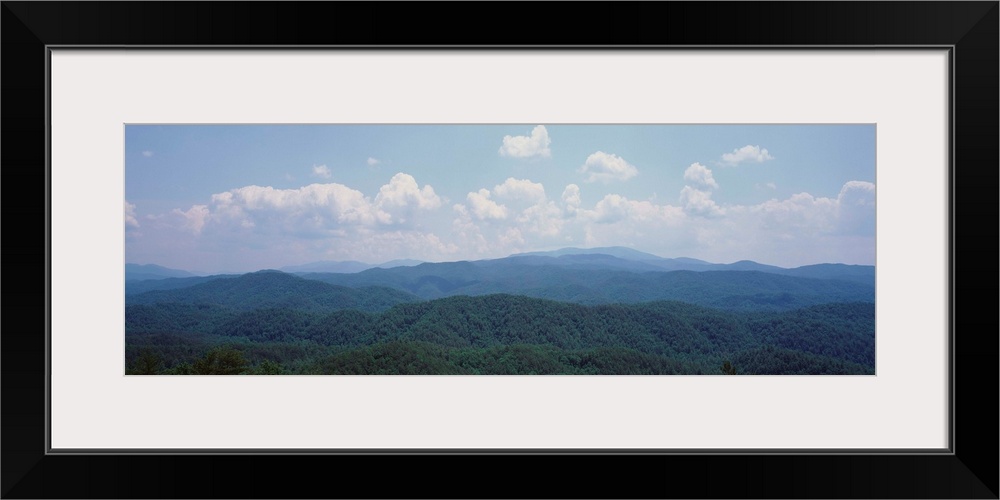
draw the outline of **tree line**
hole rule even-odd
[[[654,374],[689,373],[874,373],[875,324],[873,303],[839,303],[818,305],[785,312],[734,312],[669,301],[588,306],[503,294],[471,297],[459,296],[424,302],[397,304],[381,314],[349,309],[325,313],[278,307],[242,310],[216,305],[169,303],[127,305],[126,310],[126,368],[132,372],[215,374],[215,366],[240,366],[238,373],[475,373]],[[238,351],[244,363],[222,363],[226,359],[235,359]]]

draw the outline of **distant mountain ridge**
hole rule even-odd
[[[749,260],[742,260],[727,264],[714,263],[688,257],[666,258],[624,247],[604,247],[585,249],[571,247],[552,251],[523,253],[511,255],[510,258],[537,257],[550,257],[558,259],[549,263],[560,265],[582,263],[586,258],[596,263],[599,255],[607,256],[626,261],[640,263],[644,265],[632,265],[606,260],[605,264],[618,268],[629,268],[637,270],[650,270],[654,269],[700,271],[758,271],[792,276],[828,279],[838,279],[861,282],[874,282],[874,266],[827,263],[808,265],[792,268],[787,268],[759,263]]]
[[[389,268],[419,265],[424,262],[422,261],[411,259],[397,259],[379,264],[372,264],[356,261],[321,261],[299,265],[285,266],[279,269],[284,272],[295,273],[328,272],[329,273],[355,273],[374,268]]]
[[[609,247],[581,248],[569,247],[556,250],[518,253],[503,258],[431,263],[414,259],[394,259],[377,265],[358,261],[321,261],[281,267],[280,271],[297,274],[316,273],[356,273],[375,268],[389,269],[399,267],[412,267],[424,264],[453,264],[459,262],[493,262],[516,258],[520,263],[538,265],[557,265],[566,267],[623,269],[637,271],[672,270],[706,271],[715,270],[757,271],[796,276],[829,279],[843,279],[867,282],[874,279],[874,266],[831,263],[822,263],[789,268],[758,263],[750,260],[742,260],[727,264],[715,263],[688,257],[667,258],[625,247]],[[150,264],[144,265],[126,264],[126,280],[135,281],[150,279],[180,278],[207,275]],[[237,275],[241,273],[219,273],[216,275]]]
[[[788,269],[746,261],[729,264],[714,264],[690,258],[667,259],[629,249],[611,247],[599,249],[565,249],[553,252],[555,256],[537,252],[496,259],[418,264],[390,267],[394,262],[352,273],[297,272],[298,277],[351,289],[377,287],[403,293],[412,300],[428,300],[459,295],[475,296],[502,293],[583,304],[628,303],[662,300],[674,300],[732,310],[786,310],[825,303],[851,301],[874,302],[874,267],[837,264],[819,264]],[[127,302],[135,302],[135,296],[155,291],[183,290],[176,300],[184,302],[183,294],[192,292],[187,288],[235,277],[222,276],[176,278],[126,283]],[[608,251],[633,258],[624,258],[602,253],[580,253]]]
[[[425,261],[418,260],[412,259],[395,259],[372,267],[386,268],[403,267],[415,266],[424,263]]]
[[[353,273],[358,272],[374,267],[373,265],[357,261],[319,261],[300,265],[285,266],[280,268],[279,270],[290,273],[307,272]]]
[[[381,311],[401,303],[419,301],[418,297],[401,290],[374,286],[359,287],[355,288],[333,285],[314,280],[309,280],[280,271],[267,270],[236,276],[223,276],[212,280],[199,282],[189,287],[164,290],[155,290],[126,296],[126,305],[168,303],[216,305],[242,310],[277,307],[308,311],[327,311],[345,309],[355,309],[363,311]]]
[[[540,256],[558,257],[572,255],[602,254],[629,260],[655,260],[664,258],[649,253],[643,252],[626,247],[615,246],[617,247],[600,247],[585,249],[573,247],[568,247],[551,251],[541,251],[520,253],[511,255],[510,257],[525,256],[533,255]]]
[[[874,302],[874,284],[845,280],[822,279],[756,271],[645,271],[532,264],[514,258],[485,261],[427,264],[408,268],[386,269],[372,269],[356,274],[310,274],[303,277],[343,286],[381,286],[403,290],[427,300],[458,295],[475,296],[502,293],[590,305],[609,303],[634,303],[659,300],[675,300],[716,308],[744,310],[786,310],[823,303],[853,301]]]
[[[153,264],[145,264],[143,265],[131,263],[126,263],[124,268],[126,281],[136,281],[154,279],[159,279],[189,277],[197,276],[196,274],[185,270],[173,269]]]

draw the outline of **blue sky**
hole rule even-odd
[[[127,125],[125,132],[125,246],[127,263],[156,264],[199,272],[240,272],[327,260],[355,260],[375,264],[398,258],[445,261],[503,257],[513,253],[568,247],[628,246],[665,257],[692,257],[717,262],[749,260],[788,267],[824,262],[875,264],[875,125],[591,125],[517,124],[507,125]]]

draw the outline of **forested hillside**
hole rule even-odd
[[[172,303],[138,304],[126,306],[127,364],[132,372],[197,373],[198,363],[223,352],[243,358],[243,374],[263,370],[283,373],[376,374],[441,374],[445,373],[516,374],[539,373],[584,374],[721,374],[726,362],[736,374],[832,373],[874,373],[874,305],[870,303],[834,303],[783,312],[733,312],[668,301],[588,306],[510,295],[491,295],[474,297],[460,296],[425,302],[399,304],[379,314],[350,309],[323,313],[313,308],[268,307],[245,310],[220,305]]]
[[[315,311],[325,311],[341,309],[355,309],[367,311],[381,311],[400,303],[421,300],[404,291],[382,287],[366,287],[352,288],[332,285],[276,271],[261,271],[236,277],[230,277],[201,282],[192,286],[167,290],[156,290],[126,296],[126,305],[168,303],[219,305],[244,310],[273,307]]]

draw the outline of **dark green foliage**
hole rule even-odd
[[[244,374],[248,368],[248,363],[241,351],[229,346],[221,346],[208,351],[203,357],[195,361],[192,365],[193,374],[202,375],[235,375]]]
[[[478,374],[519,375],[538,375],[562,374],[570,372],[570,367],[562,364],[560,358],[564,351],[548,346],[516,344],[515,345],[494,347],[489,349],[470,349],[454,352],[455,363],[471,373]]]
[[[291,341],[302,336],[302,333],[316,320],[314,315],[291,309],[265,308],[241,313],[222,324],[213,331],[215,335],[234,337],[244,337],[249,340],[258,342]]]
[[[220,344],[225,340],[198,333],[172,332],[146,333],[131,333],[126,329],[125,347],[126,367],[134,366],[142,352],[146,350],[155,353],[158,358],[162,360],[164,369],[168,370],[183,363],[191,363],[210,349]]]
[[[156,374],[163,368],[163,359],[149,347],[140,350],[139,354],[135,360],[126,371],[127,374],[148,375]]]
[[[692,374],[701,372],[698,363],[675,358],[644,353],[633,349],[617,348],[600,348],[568,353],[562,358],[564,362],[577,368],[580,374],[635,375]]]
[[[443,347],[426,343],[413,343],[389,342],[349,351],[333,356],[319,362],[314,368],[315,373],[351,375],[409,375],[432,374],[452,374],[467,373],[458,370],[447,362],[447,351]]]
[[[321,314],[288,308],[267,307],[240,313],[220,306],[177,304],[130,305],[126,309],[126,362],[131,374],[152,363],[139,360],[147,349],[163,362],[151,370],[161,373],[203,373],[221,369],[218,349],[225,344],[236,345],[243,360],[241,373],[256,374],[272,373],[277,365],[282,373],[607,374],[721,373],[739,374],[818,373],[874,373],[874,305],[870,303],[825,304],[784,312],[733,312],[676,302],[587,306],[509,295],[449,297],[428,302],[402,303],[380,314],[347,309]]]
[[[236,312],[228,308],[215,305],[205,304],[164,303],[148,305],[127,305],[125,309],[125,318],[126,332],[133,333],[185,332],[210,333],[234,316]]]
[[[265,360],[254,369],[253,373],[260,375],[280,375],[286,373],[283,367],[279,363],[269,360]]]
[[[173,375],[192,375],[196,374],[193,367],[190,363],[182,363],[175,366],[160,373],[160,374]]]
[[[723,362],[721,369],[721,373],[728,375],[735,375],[736,371],[729,360]]]
[[[169,311],[165,311],[162,307],[157,307],[141,305],[126,306],[125,311],[125,327],[127,332],[134,333],[141,333],[153,331],[180,331],[182,328],[176,321],[177,314],[173,314]]]
[[[780,315],[754,315],[748,324],[749,328],[763,344],[827,356],[868,366],[875,366],[875,308],[873,303],[850,303],[848,304],[827,304],[800,309]]]
[[[874,365],[862,365],[841,359],[771,346],[765,346],[733,354],[734,368],[738,368],[738,374],[745,375],[844,375],[848,374],[863,375],[875,375]]]
[[[568,351],[549,346],[520,344],[479,349],[452,349],[424,342],[391,342],[347,351],[321,360],[308,369],[315,372],[326,374],[357,375],[365,374],[402,375],[478,374],[499,375],[653,375],[687,373],[697,373],[697,368],[672,359],[621,348],[604,348]]]

